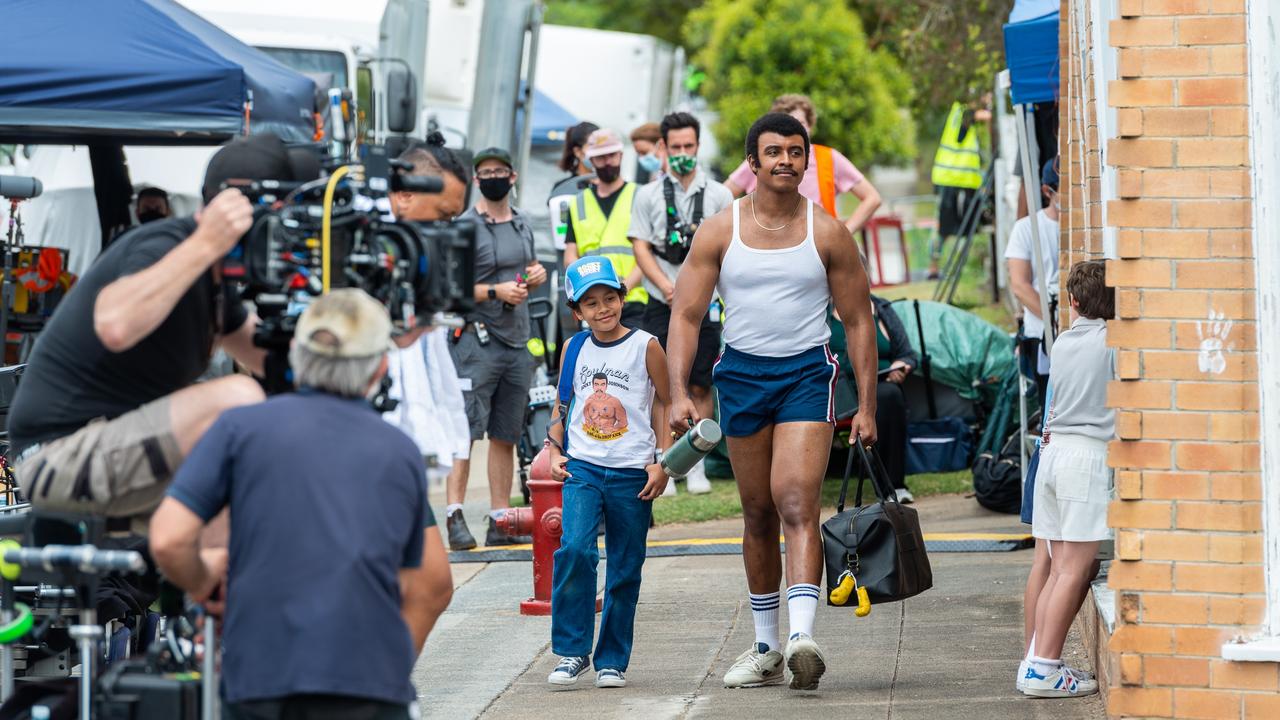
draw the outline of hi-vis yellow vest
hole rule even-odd
[[[636,185],[627,181],[621,189],[609,216],[605,216],[597,201],[591,188],[584,189],[575,196],[570,211],[570,219],[578,251],[580,257],[591,255],[606,257],[610,260],[619,278],[624,279],[636,266],[633,247],[628,237]],[[629,289],[624,301],[646,303],[649,295],[642,285]]]
[[[950,110],[935,158],[931,175],[933,185],[962,188],[976,189],[982,186],[981,159],[978,138],[972,123],[962,142],[960,135],[964,114],[964,106],[958,102],[954,102]]]

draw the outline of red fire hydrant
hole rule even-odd
[[[551,614],[553,555],[559,549],[562,530],[562,483],[552,479],[549,452],[544,447],[531,464],[528,485],[531,497],[531,507],[510,508],[496,521],[495,526],[507,536],[532,535],[533,576],[534,595],[520,603],[520,614],[545,616]],[[597,597],[596,610],[600,611],[601,603]]]

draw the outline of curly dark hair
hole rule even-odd
[[[806,162],[810,152],[810,139],[802,124],[796,119],[788,114],[771,112],[761,116],[751,127],[747,135],[745,146],[747,157],[759,164],[758,145],[760,135],[769,132],[776,133],[785,137],[800,135],[804,140]]]

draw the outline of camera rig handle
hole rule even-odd
[[[146,564],[141,554],[135,551],[117,550],[103,550],[91,545],[48,545],[38,548],[10,548],[3,552],[4,575],[9,576],[9,567],[16,566],[23,568],[39,568],[49,572],[59,569],[69,569],[88,574],[103,574],[115,572],[141,573],[146,571]]]

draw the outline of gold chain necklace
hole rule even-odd
[[[756,215],[756,200],[752,192],[751,203],[751,207],[753,220],[760,229],[771,232],[775,232],[785,229],[793,222],[804,199],[801,195],[798,199],[791,216],[786,223],[778,227],[774,228],[767,227],[760,223]]]

